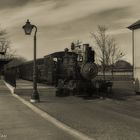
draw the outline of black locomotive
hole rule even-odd
[[[72,52],[69,52],[68,49],[65,49],[61,64],[62,65],[61,74],[63,74],[63,76],[58,78],[57,90],[56,95],[59,96],[67,95],[72,94],[72,95],[77,94],[79,95],[84,94],[88,95],[86,94],[92,95],[93,91],[95,91],[95,87],[92,81],[95,77],[97,75],[98,71],[96,64],[94,62],[95,54],[91,47],[90,48],[89,44],[85,44],[81,46],[75,46],[75,48],[72,44]]]
[[[60,52],[56,52],[46,56],[43,58],[37,59],[37,76],[38,82],[43,82],[49,84],[54,85],[58,88],[57,89],[56,95],[59,96],[67,94],[76,94],[87,93],[91,94],[91,90],[93,93],[93,91],[95,87],[92,81],[94,79],[98,72],[98,70],[94,60],[95,56],[94,50],[91,49],[93,48],[88,45],[90,44],[84,44],[80,46],[75,46],[72,43],[71,47],[71,51],[70,51],[66,48],[65,50]],[[16,74],[16,77],[19,78],[27,80],[32,80],[33,72],[33,61],[31,61],[15,67],[7,67],[5,71],[5,73],[14,70]]]

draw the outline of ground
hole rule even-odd
[[[55,97],[55,89],[52,87],[47,88],[47,90],[41,90],[39,87],[39,91],[41,102],[39,103],[33,104],[42,110],[46,111],[47,112],[54,117],[65,124],[85,134],[98,140],[139,140],[140,138],[140,95],[136,95],[133,89],[133,85],[132,81],[116,81],[115,83],[114,81],[113,92],[113,96],[110,98],[103,99],[99,98],[95,98],[87,99],[79,97],[74,96],[62,97]],[[18,94],[25,99],[28,100],[30,99],[30,94],[28,94],[32,91],[27,91],[23,94],[19,90],[17,94]]]

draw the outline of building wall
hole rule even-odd
[[[134,78],[139,80],[140,82],[140,29],[136,29],[135,31],[134,29]],[[140,90],[139,88],[140,86],[138,87],[136,87],[136,91],[139,92]]]

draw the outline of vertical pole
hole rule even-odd
[[[36,35],[34,35],[34,66],[33,70],[34,68],[33,75],[33,79],[34,77],[33,82],[34,80],[33,84],[34,83],[33,85],[35,94],[37,90],[37,83],[36,79],[37,81],[36,77],[37,79],[36,74]]]
[[[37,28],[38,27],[34,26],[36,30],[35,29],[34,40],[34,59],[33,72],[33,94],[31,96],[31,100],[29,101],[34,102],[39,102],[39,95],[37,89],[37,72],[36,59],[36,38]]]
[[[103,47],[104,51],[103,49],[103,80],[107,79],[105,77],[105,47]]]
[[[134,30],[132,30],[132,63],[133,69],[132,76],[134,80],[134,68],[135,70],[134,63]]]

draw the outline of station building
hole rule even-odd
[[[133,63],[133,77],[135,81],[135,90],[136,92],[140,92],[140,20],[138,20],[138,21],[129,26],[128,29],[132,30],[132,47]]]

